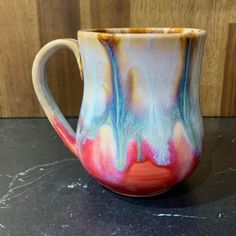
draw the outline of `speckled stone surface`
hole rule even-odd
[[[0,235],[37,235],[50,236],[71,235],[97,235],[101,236],[114,235],[236,235],[236,118],[205,118],[204,122],[205,128],[205,148],[200,165],[191,178],[171,190],[167,193],[156,197],[148,198],[132,198],[120,196],[109,191],[100,186],[93,178],[88,175],[79,162],[66,148],[59,139],[46,119],[0,119]],[[76,119],[69,119],[75,127]]]

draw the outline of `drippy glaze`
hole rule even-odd
[[[78,126],[76,138],[77,149],[81,160],[86,169],[104,185],[112,190],[129,195],[150,195],[164,191],[187,177],[197,165],[202,149],[203,130],[198,98],[200,68],[205,36],[194,31],[183,33],[182,29],[159,29],[159,34],[153,32],[146,34],[142,31],[130,30],[131,34],[116,31],[92,32],[79,32],[79,40],[81,51],[81,59],[83,67],[84,87],[84,96]]]

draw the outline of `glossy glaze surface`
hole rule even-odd
[[[78,32],[78,41],[69,39],[54,40],[43,47],[36,56],[33,67],[33,82],[36,93],[43,108],[49,120],[63,141],[80,160],[88,172],[97,179],[99,183],[114,191],[125,195],[136,196],[148,196],[164,192],[190,175],[198,164],[202,150],[203,135],[202,120],[200,112],[198,95],[200,71],[206,32],[198,29],[166,28],[122,28],[116,29],[83,30]],[[84,94],[76,135],[56,105],[48,89],[45,76],[45,70],[48,59],[58,50],[65,47],[74,53],[84,80]]]
[[[81,160],[86,169],[104,185],[109,188],[127,195],[150,195],[164,191],[185,178],[192,172],[198,162],[202,150],[203,130],[198,98],[199,77],[205,36],[203,32],[176,29],[142,30],[131,30],[129,35],[126,30],[120,31],[115,29],[102,32],[79,32],[78,36],[80,45],[85,89],[77,133],[77,144]]]

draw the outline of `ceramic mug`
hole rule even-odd
[[[109,28],[101,29],[82,30],[78,32],[78,41],[73,39],[61,39],[50,42],[39,51],[35,59],[32,72],[34,88],[41,104],[50,122],[63,141],[80,160],[85,168],[99,183],[117,193],[130,196],[148,196],[158,194],[166,191],[189,176],[197,166],[202,151],[203,131],[202,119],[199,106],[199,79],[204,45],[206,34],[205,30],[186,28]],[[60,48],[68,48],[73,52],[77,60],[81,74],[84,79],[84,93],[78,125],[76,134],[70,126],[58,108],[48,89],[45,73],[45,67],[48,60]]]

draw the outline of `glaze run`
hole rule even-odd
[[[81,160],[86,169],[103,185],[115,191],[126,195],[137,196],[153,195],[165,191],[191,174],[198,164],[202,147],[202,141],[203,135],[201,118],[198,101],[198,84],[202,50],[205,38],[199,36],[194,32],[177,36],[170,36],[184,31],[180,29],[166,31],[167,37],[152,37],[147,35],[139,38],[133,35],[122,37],[124,34],[104,32],[97,33],[88,41],[85,32],[79,34],[81,49],[82,63],[84,68],[85,90],[77,135],[77,142],[79,146]],[[130,32],[139,34],[142,30]]]
[[[93,176],[104,186],[118,193],[131,196],[149,196],[164,192],[190,175],[194,170],[199,162],[202,150],[203,130],[202,119],[199,106],[199,81],[203,50],[206,33],[202,30],[182,28],[121,28],[119,29],[101,29],[83,30],[78,32],[78,42],[72,39],[56,40],[46,45],[37,55],[33,67],[33,77],[34,87],[40,102],[53,126],[63,141],[80,160],[88,172]],[[62,47],[66,47],[73,51],[77,59],[84,81],[84,95],[76,134],[64,118],[51,96],[44,78],[46,62],[53,53]]]

